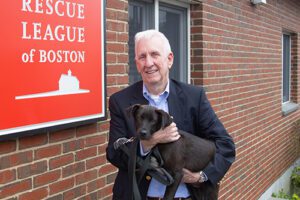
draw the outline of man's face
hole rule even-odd
[[[136,49],[136,64],[138,72],[140,73],[144,82],[148,86],[158,84],[167,84],[169,76],[169,70],[172,66],[173,62],[173,54],[171,53],[167,54],[164,50],[163,43],[159,37],[153,37],[150,39],[141,39],[138,43]]]

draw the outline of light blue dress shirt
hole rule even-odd
[[[169,81],[168,84],[164,92],[157,96],[155,95],[150,94],[144,84],[143,87],[143,96],[149,101],[149,105],[153,106],[159,109],[161,109],[168,113],[168,110],[169,112],[167,99],[169,95]],[[158,197],[162,198],[164,195],[166,188],[166,186],[156,180],[157,179],[152,178],[149,186],[147,196],[152,197]],[[190,194],[185,183],[180,183],[175,195],[175,198],[186,198],[190,196]],[[141,146],[141,151],[142,155],[146,155]]]

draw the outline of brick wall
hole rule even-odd
[[[201,5],[192,6],[191,35],[192,75],[192,84],[204,84],[210,100],[218,115],[236,142],[237,150],[237,159],[233,166],[222,182],[220,194],[220,199],[257,199],[298,157],[296,149],[299,144],[295,140],[295,134],[293,130],[293,122],[300,118],[300,111],[295,112],[287,116],[283,116],[281,110],[282,54],[281,36],[283,31],[289,31],[292,35],[292,100],[299,104],[299,53],[300,11],[300,2],[295,0],[268,0],[266,5],[251,6],[250,0],[219,0],[203,0]]]
[[[105,175],[114,170],[107,162],[105,156],[105,148],[107,140],[106,134],[103,130],[107,130],[107,126],[104,122],[97,124],[93,124],[51,133],[43,133],[33,136],[29,136],[8,141],[1,142],[0,147],[0,199],[17,199],[21,200],[44,199],[73,199],[80,197],[79,199],[96,199],[93,197],[106,197],[110,192],[111,186],[105,184],[114,181]]]
[[[293,100],[299,103],[300,94],[299,71],[299,59],[300,3],[296,0],[268,0],[268,5],[258,6],[252,6],[249,0],[203,0],[201,4],[191,6],[191,80],[193,84],[205,86],[209,98],[218,115],[236,142],[237,148],[237,159],[221,184],[220,199],[253,199],[257,199],[299,155],[296,152],[298,143],[294,140],[293,122],[300,118],[299,110],[284,117],[281,112],[281,38],[283,30],[291,32],[294,43],[292,47]],[[105,160],[105,152],[109,125],[108,121],[103,121],[96,124],[87,125],[51,133],[43,133],[0,143],[0,199],[22,200],[29,199],[46,199],[50,200],[69,199],[111,199],[111,191],[115,176],[116,169]],[[107,97],[128,85],[128,0],[107,0],[106,17],[106,27]]]

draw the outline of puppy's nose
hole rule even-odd
[[[146,129],[142,129],[140,132],[141,137],[145,137],[147,134],[147,130]]]

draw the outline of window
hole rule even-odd
[[[290,83],[291,77],[291,61],[290,57],[291,53],[291,44],[290,35],[284,34],[282,40],[283,40],[282,53],[282,76],[282,103],[286,103],[290,102],[290,91],[291,81]]]
[[[157,29],[165,34],[169,40],[174,56],[174,62],[170,73],[170,77],[184,82],[188,82],[188,59],[189,55],[188,38],[189,31],[188,22],[189,5],[182,3],[175,3],[174,0],[167,1],[151,0],[130,0],[129,3],[129,82],[132,84],[141,79],[141,78],[136,69],[134,58],[134,37],[137,32],[149,29]]]
[[[129,4],[129,58],[129,83],[132,84],[136,82],[141,79],[140,75],[138,73],[135,64],[135,62],[134,37],[137,32],[148,29],[154,29],[154,6],[152,1],[130,1]]]
[[[296,44],[295,34],[291,34],[285,33],[282,36],[282,109],[283,115],[286,115],[298,109],[300,107],[296,104],[297,100],[297,90],[293,89],[293,87],[297,86],[297,76],[293,76],[297,73],[297,69],[292,69],[293,63],[298,59],[292,59],[291,55],[292,55],[295,50],[295,48],[294,47],[294,51],[292,47],[295,42]]]

